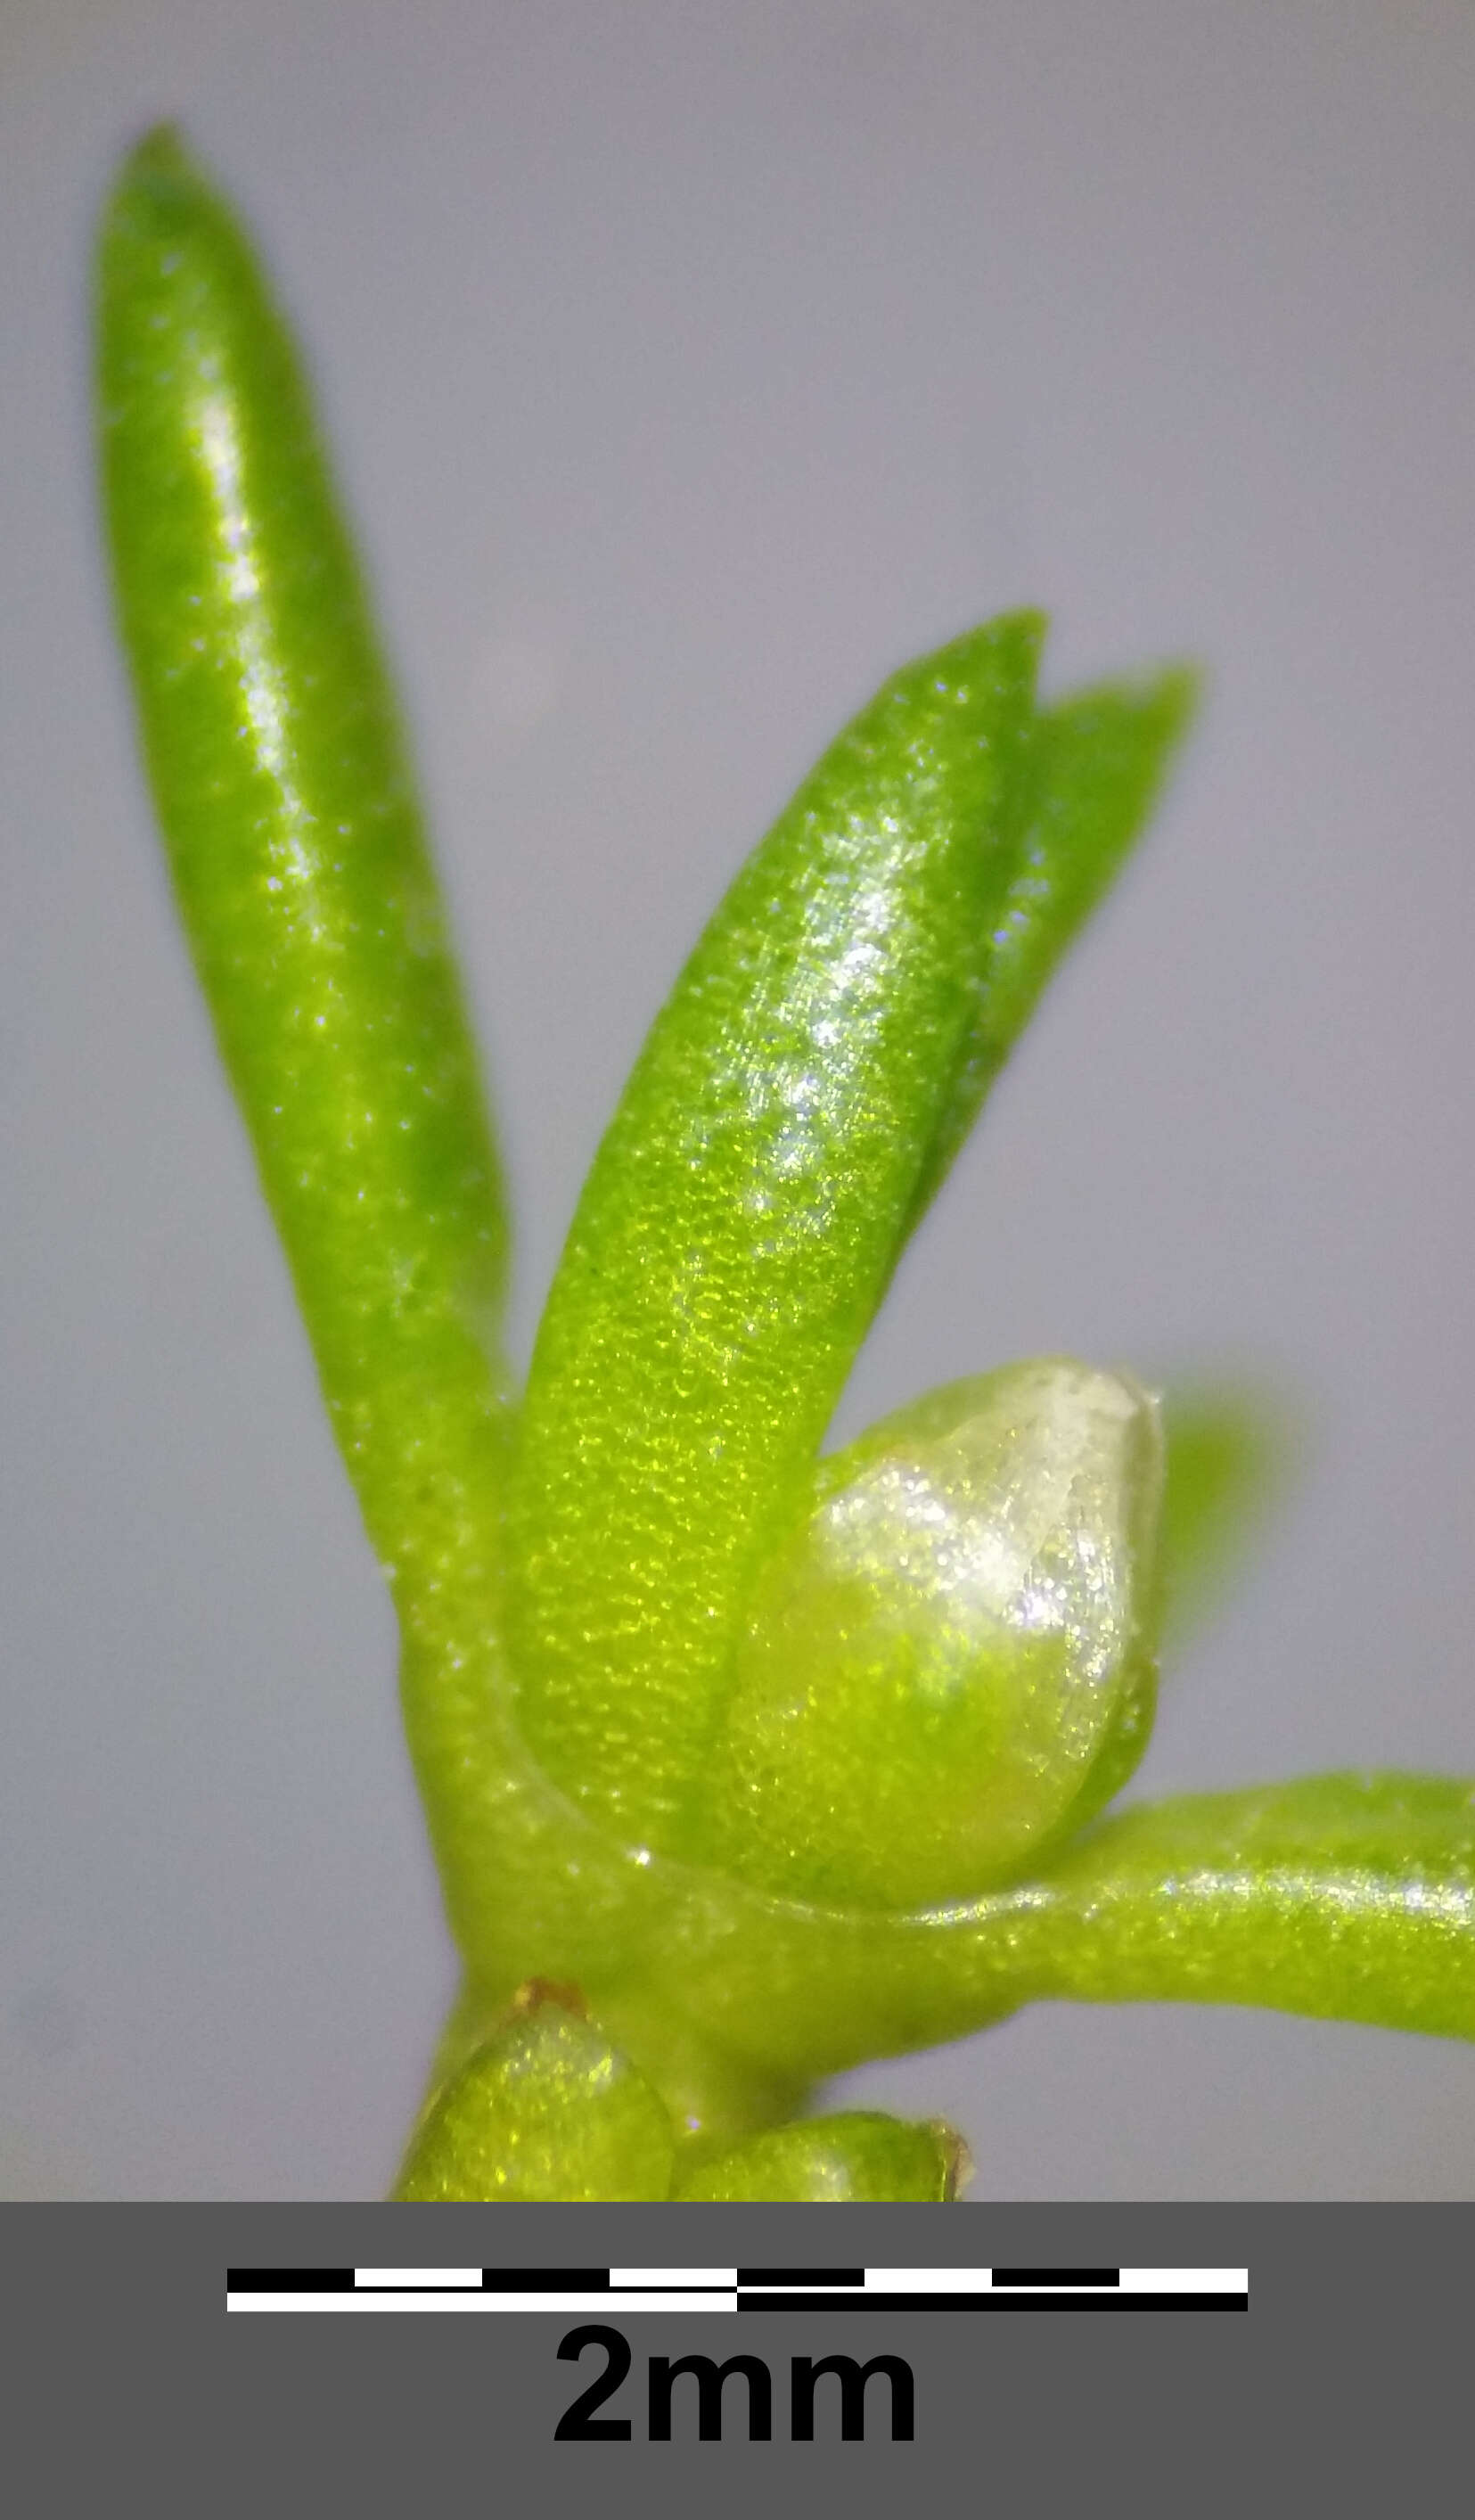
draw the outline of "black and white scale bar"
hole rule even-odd
[[[834,2312],[1039,2313],[1244,2312],[1248,2307],[1248,2270],[1186,2268],[390,2268],[343,2269],[232,2268],[226,2276],[228,2312],[557,2313],[561,2316]]]

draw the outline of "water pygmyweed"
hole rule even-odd
[[[185,926],[300,1297],[331,1418],[401,1618],[406,1724],[465,1977],[397,2191],[410,2196],[947,2198],[957,2188],[957,2138],[858,2114],[803,2119],[813,2082],[867,2058],[967,2034],[1035,1999],[1229,2001],[1475,2037],[1475,1795],[1468,1783],[1399,1776],[1316,1778],[1103,1815],[1148,1734],[1159,1599],[1184,1601],[1251,1445],[1201,1410],[1180,1449],[1131,1376],[1060,1358],[978,1371],[824,1459],[827,1421],[893,1271],[1061,955],[1128,854],[1188,720],[1192,680],[1179,669],[1041,702],[1038,615],[1007,613],[892,674],[824,755],[721,904],[651,1030],[580,1200],[520,1399],[499,1359],[506,1209],[459,983],[368,601],[292,341],[241,227],[172,134],[154,133],[127,159],[105,214],[98,259],[98,389],[106,524],[145,758]]]

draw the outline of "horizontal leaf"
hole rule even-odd
[[[1033,1908],[1044,1991],[1104,2001],[1165,1999],[1236,2002],[1475,2038],[1475,1782],[1392,1774],[1322,1777],[1242,1793],[1192,1797],[1126,1813],[1101,1825],[1018,1903]]]
[[[1040,1874],[988,1897],[922,1917],[872,1920],[862,1950],[829,1918],[823,1981],[817,1932],[807,2018],[795,1985],[792,2011],[781,2027],[780,1975],[770,1962],[763,2051],[777,2060],[791,2041],[809,2047],[815,2073],[878,2052],[959,2036],[1030,2001],[1065,1997],[1097,2002],[1176,2001],[1252,2005],[1475,2039],[1475,1782],[1392,1774],[1321,1777],[1233,1793],[1194,1796],[1130,1810],[1100,1823]],[[823,2033],[815,2014],[817,1984],[825,1985]]]

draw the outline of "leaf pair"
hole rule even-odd
[[[971,2167],[958,2138],[943,2125],[910,2125],[876,2112],[847,2112],[771,2129],[730,2149],[682,2158],[666,2108],[631,2061],[558,1990],[522,1989],[509,2015],[429,2101],[412,2138],[394,2193],[400,2201],[582,2202],[738,2201],[802,2202],[950,2201]]]
[[[738,876],[658,1017],[590,1174],[544,1315],[522,1412],[510,1529],[520,1724],[545,1771],[621,1839],[700,1861],[734,1840],[711,1778],[746,1619],[766,1565],[809,1511],[819,1444],[903,1248],[1063,948],[1121,862],[1151,801],[1190,701],[1182,673],[1035,709],[1039,617],[1022,613],[986,626],[901,672],[839,737]],[[775,1885],[839,1892],[825,1869],[758,1865]],[[1007,1858],[1004,1849],[972,1876],[928,1887],[974,1888]],[[782,1779],[786,1803],[809,1787],[791,1769]],[[990,1475],[975,1433],[975,1472]]]

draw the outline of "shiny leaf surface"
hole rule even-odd
[[[97,263],[103,492],[123,643],[132,670],[145,754],[183,919],[310,1331],[333,1423],[380,1557],[411,1591],[436,1586],[448,1552],[481,1552],[475,1525],[496,1487],[502,1395],[496,1344],[507,1238],[500,1180],[406,753],[361,578],[292,343],[241,229],[169,131],[156,132],[129,158],[107,208]]]
[[[743,1602],[765,1552],[794,1508],[840,1389],[894,1267],[928,1148],[951,1102],[976,1011],[976,969],[1018,857],[1015,781],[1028,727],[1039,621],[1026,614],[979,630],[899,673],[838,738],[736,880],[657,1020],[593,1167],[548,1302],[529,1373],[513,1518],[520,1723],[549,1775],[630,1844],[690,1848],[689,1807],[711,1737]]]
[[[394,2194],[399,2201],[559,2202],[656,2201],[668,2195],[674,2145],[666,2113],[643,2078],[596,2027],[555,2002],[535,2001],[479,2049],[432,2101],[414,2135]]]

